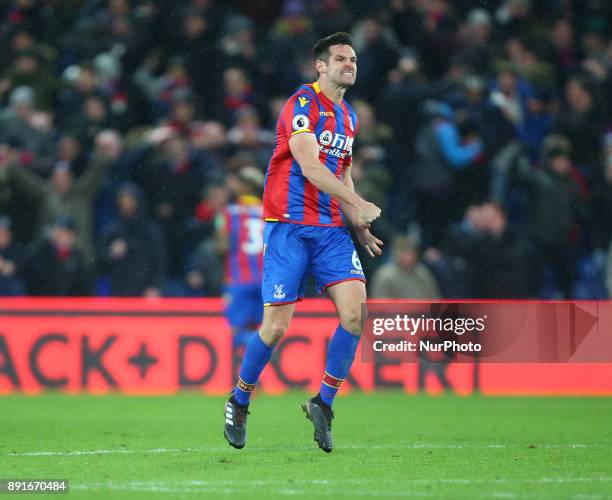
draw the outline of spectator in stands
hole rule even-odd
[[[54,221],[50,227],[45,228],[37,241],[33,242],[26,255],[23,268],[28,294],[42,296],[87,296],[93,294],[93,283],[91,269],[81,248],[76,235],[74,222],[66,217],[60,217]]]
[[[189,252],[185,260],[185,265],[181,279],[173,281],[167,289],[168,294],[174,296],[199,297],[204,296],[218,296],[222,294],[223,286],[223,263],[217,251],[217,243],[215,237],[215,222],[218,214],[220,214],[228,203],[229,193],[225,183],[210,183],[202,192],[202,196],[196,207],[193,217],[188,220],[189,237],[189,248],[194,250]]]
[[[500,128],[500,124],[504,122],[512,126],[513,130],[511,140],[519,140],[527,146],[532,160],[537,160],[539,148],[545,136],[549,134],[552,126],[552,118],[549,108],[549,95],[545,89],[536,89],[526,81],[521,78],[519,68],[523,68],[527,72],[525,61],[530,57],[523,55],[531,52],[513,39],[517,46],[516,50],[520,55],[513,56],[521,60],[521,65],[509,63],[501,63],[497,77],[492,86],[489,97],[490,104],[496,108],[500,115],[493,123],[493,127]]]
[[[408,237],[399,235],[394,238],[392,246],[392,261],[383,265],[373,274],[370,295],[374,298],[435,299],[440,298],[440,293],[434,277],[425,265],[420,262],[418,245]]]
[[[391,30],[385,29],[376,17],[366,19],[356,27],[353,34],[356,46],[356,50],[359,55],[359,68],[361,75],[355,86],[355,94],[371,102],[378,97],[385,83],[386,75],[397,65],[398,55],[391,37]]]
[[[572,163],[571,147],[566,139],[551,135],[544,143],[542,155],[541,169],[535,169],[527,162],[518,162],[516,173],[520,180],[526,184],[532,195],[532,209],[529,220],[530,230],[529,238],[537,250],[537,263],[534,270],[541,277],[546,263],[553,267],[558,284],[564,297],[572,298],[572,286],[575,278],[580,229],[587,219],[587,208],[578,182],[579,174]]]
[[[484,151],[484,145],[472,127],[461,130],[455,120],[455,112],[450,106],[442,102],[428,101],[426,108],[430,121],[419,133],[416,144],[417,158],[414,168],[414,182],[417,217],[423,229],[423,240],[427,246],[438,245],[441,241],[444,228],[457,214],[462,212],[473,194],[466,186],[463,190],[459,182],[467,177],[459,175],[461,170],[466,170],[482,162]]]
[[[382,89],[379,101],[379,113],[394,130],[397,140],[397,147],[401,149],[403,154],[412,155],[417,132],[423,124],[423,114],[419,112],[423,107],[423,103],[429,99],[440,99],[444,97],[455,87],[457,82],[452,79],[450,74],[441,80],[431,81],[425,75],[417,53],[406,48],[400,55],[397,66],[390,73],[387,85]]]
[[[92,205],[99,187],[102,182],[109,167],[119,156],[121,152],[121,141],[119,135],[112,131],[105,131],[98,134],[88,169],[79,177],[75,179],[68,165],[61,163],[54,165],[50,180],[46,180],[14,161],[8,166],[13,182],[27,195],[37,199],[39,208],[38,223],[42,226],[55,220],[60,216],[69,217],[76,237],[79,241],[80,250],[90,264],[93,259]]]
[[[482,8],[478,8],[470,11],[464,24],[460,32],[460,38],[461,48],[459,52],[458,57],[467,68],[469,72],[484,78],[488,78],[492,76],[493,68],[493,63],[496,55],[494,47],[491,40],[492,28],[492,16],[488,11]]]
[[[28,155],[21,154],[22,162],[25,157],[32,172],[36,173],[42,177],[46,177],[50,176],[55,166],[65,166],[77,177],[81,175],[86,168],[87,164],[84,152],[85,149],[76,136],[67,133],[58,137],[53,151],[49,154],[45,156],[32,156],[31,162],[28,158]]]
[[[576,164],[590,180],[597,176],[600,163],[601,141],[604,129],[603,128],[605,118],[602,114],[603,109],[596,100],[594,87],[589,78],[583,75],[576,75],[569,79],[565,87],[565,104],[554,125],[555,132],[568,138],[573,148],[573,158]]]
[[[108,101],[103,95],[93,94],[84,99],[79,113],[75,122],[69,128],[73,133],[77,134],[82,143],[89,147],[94,144],[95,139],[98,134],[104,130],[114,127],[112,117],[110,113]]]
[[[499,37],[505,40],[511,36],[525,37],[534,35],[538,31],[539,26],[533,14],[532,4],[531,0],[504,0],[495,12],[495,17],[499,27]]]
[[[253,157],[257,165],[262,169],[266,168],[273,151],[274,142],[275,138],[273,133],[260,127],[260,119],[254,107],[248,106],[244,106],[236,115],[236,119],[235,126],[228,131],[228,140],[235,148]]]
[[[11,222],[8,217],[0,215],[0,296],[23,295],[25,291],[24,284],[21,275],[20,266],[22,263],[23,251],[14,244],[11,229]]]
[[[223,73],[223,91],[222,100],[217,103],[216,115],[220,117],[222,122],[229,127],[235,124],[241,111],[256,104],[256,97],[253,85],[245,71],[241,68],[237,67],[229,67]]]
[[[151,297],[160,296],[165,270],[164,253],[161,232],[157,224],[146,215],[143,205],[142,193],[136,185],[126,182],[118,188],[116,199],[118,216],[102,233],[99,258],[102,273],[110,277],[111,295],[116,296],[146,296]]]
[[[190,135],[190,141],[193,154],[197,162],[201,167],[205,182],[221,182],[225,173],[225,163],[227,159],[230,148],[227,137],[227,132],[225,128],[220,122],[212,121],[206,122],[196,122],[192,124]]]
[[[155,75],[161,65],[160,55],[154,54],[147,58],[135,73],[133,79],[139,90],[143,91],[146,97],[154,109],[153,116],[158,117],[165,116],[169,111],[174,99],[181,95],[187,96],[192,95],[191,79],[185,66],[184,58],[177,56],[172,57],[167,63],[165,68],[160,75]]]
[[[609,131],[604,138],[604,169],[603,178],[597,181],[593,187],[591,202],[591,211],[590,216],[591,222],[591,232],[594,248],[604,252],[612,239],[612,131]]]
[[[462,222],[456,225],[449,231],[444,248],[447,259],[457,265],[458,258],[463,262],[459,265],[465,269],[465,278],[469,296],[476,298],[524,298],[529,296],[533,282],[528,264],[531,256],[530,248],[526,239],[509,228],[507,215],[500,205],[489,202],[469,207]]]
[[[58,86],[57,78],[45,67],[41,56],[35,49],[29,49],[18,52],[15,56],[12,66],[5,71],[0,80],[0,94],[15,88],[23,86],[31,88],[34,94],[34,106],[39,109],[46,110],[51,110],[54,105]]]
[[[177,134],[187,137],[189,134],[194,120],[198,116],[194,99],[189,90],[185,89],[179,89],[173,95],[170,104],[170,109],[165,121],[164,125],[171,128]]]
[[[45,158],[50,154],[52,129],[49,115],[37,110],[34,102],[35,98],[33,90],[27,86],[19,86],[12,90],[9,97],[8,108],[0,113],[0,140],[9,140],[17,144],[24,151],[29,162]]]
[[[173,54],[179,54],[184,58],[186,71],[191,77],[194,90],[201,97],[204,107],[205,114],[209,117],[219,97],[218,80],[211,78],[211,75],[216,75],[221,70],[219,52],[216,45],[217,28],[224,26],[217,7],[211,2],[201,2],[200,6],[183,10],[180,20],[180,26],[174,28],[170,22],[165,23],[171,28],[170,45]],[[167,4],[168,15],[174,17],[176,8],[174,4]]]
[[[173,276],[182,275],[182,260],[189,249],[185,248],[186,226],[186,219],[193,214],[203,183],[203,176],[196,157],[190,149],[188,140],[168,127],[160,131],[165,133],[157,145],[153,145],[152,154],[138,165],[136,178],[144,189],[147,200],[153,211],[155,219],[160,223],[163,233],[169,273]]]
[[[556,71],[557,86],[562,86],[565,84],[567,77],[578,69],[579,59],[579,50],[576,43],[576,36],[574,28],[570,20],[565,18],[562,18],[555,21],[552,28],[551,39],[553,46],[553,59]]]
[[[100,79],[93,64],[87,63],[79,66],[75,65],[68,67],[63,74],[64,84],[58,95],[58,115],[57,117],[58,125],[64,128],[71,127],[77,130],[79,121],[82,121],[82,110],[83,104],[88,97],[103,95]]]
[[[239,67],[244,68],[256,87],[261,86],[264,75],[262,74],[261,67],[263,56],[257,45],[257,40],[253,22],[246,17],[239,15],[235,15],[228,18],[225,28],[225,34],[221,40],[221,48],[224,59],[229,67]]]

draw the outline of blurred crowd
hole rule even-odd
[[[222,294],[222,267],[214,243],[214,218],[233,197],[227,181],[245,166],[265,171],[274,145],[275,121],[285,100],[303,83],[316,80],[310,49],[317,39],[338,30],[352,33],[358,58],[357,84],[346,94],[360,118],[360,131],[353,149],[355,188],[384,211],[372,230],[388,243],[383,259],[362,258],[372,296],[419,298],[557,298],[602,299],[612,292],[612,2],[585,0],[16,0],[0,4],[0,295],[213,296]]]

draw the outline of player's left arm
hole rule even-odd
[[[353,206],[341,202],[341,207],[344,214],[351,225],[353,226],[355,234],[359,242],[366,250],[371,257],[382,254],[383,241],[372,234],[369,229],[369,225],[360,224],[355,221],[359,220],[357,212]],[[354,184],[351,173],[352,167],[352,162],[344,166],[343,182],[348,189],[354,192]]]
[[[229,250],[230,244],[228,231],[227,226],[226,218],[225,214],[221,213],[216,216],[214,221],[215,225],[215,235],[214,233],[215,248],[218,254],[223,255],[227,254]]]

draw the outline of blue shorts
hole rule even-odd
[[[259,325],[263,317],[263,306],[261,294],[261,286],[259,282],[254,283],[226,285],[224,292],[225,306],[225,315],[231,327],[237,329]]]
[[[304,284],[309,273],[316,278],[317,289],[321,292],[331,285],[348,280],[358,280],[366,282],[362,266],[347,228],[342,226],[315,226],[278,222],[266,222],[264,230],[264,252],[262,294],[264,305],[278,305],[298,302],[304,296]]]

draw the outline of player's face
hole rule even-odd
[[[324,71],[327,75],[328,79],[334,84],[343,87],[349,87],[355,84],[357,69],[357,58],[352,47],[348,45],[334,45],[329,48],[330,55],[329,60],[324,66]]]

